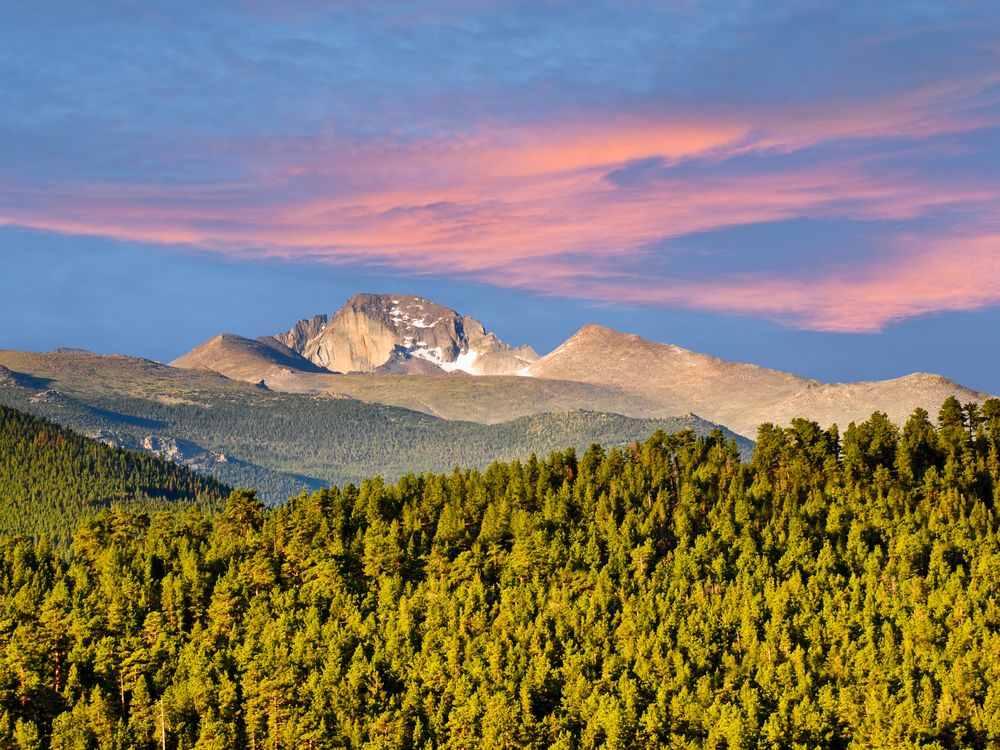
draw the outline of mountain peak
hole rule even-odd
[[[537,367],[533,367],[528,374],[534,374],[532,370],[542,370],[544,360],[552,360],[558,355],[564,355],[573,349],[581,354],[585,350],[588,355],[605,357],[612,355],[620,356],[625,355],[636,357],[641,353],[669,353],[675,356],[695,358],[705,363],[719,363],[723,361],[709,355],[702,354],[668,343],[653,342],[635,334],[622,332],[606,326],[595,324],[586,324],[555,350],[540,361]]]
[[[585,324],[563,344],[574,344],[587,343],[587,344],[616,342],[640,345],[653,343],[637,335],[622,332],[607,326],[596,324]]]
[[[568,343],[577,340],[584,340],[598,338],[616,337],[620,336],[624,337],[629,335],[606,326],[598,324],[588,323],[583,326],[564,343]]]
[[[346,309],[367,310],[377,313],[382,312],[388,312],[424,314],[447,316],[448,315],[457,315],[456,311],[426,298],[414,295],[399,294],[358,293],[349,297],[338,313]]]
[[[688,350],[671,344],[659,343],[599,325],[586,325],[559,347],[524,370],[523,375],[548,379],[573,380],[644,395],[663,405],[674,413],[693,411],[710,419],[751,432],[756,429],[756,425],[748,425],[740,410],[744,401],[756,404],[770,403],[787,397],[808,386],[812,381],[794,375],[749,364],[727,362],[712,356]],[[727,409],[735,393],[740,394],[733,409]]]
[[[276,370],[310,372],[322,372],[321,368],[304,359],[292,349],[274,338],[250,339],[231,333],[220,333],[171,363],[171,366],[189,369],[211,370],[232,378],[252,382],[271,376]]]
[[[513,348],[501,341],[478,321],[428,299],[414,295],[358,293],[350,297],[330,319],[320,316],[300,321],[287,333],[273,337],[314,364],[332,371],[347,372],[368,372],[419,373],[463,371],[472,374],[512,374],[539,358],[530,347]]]

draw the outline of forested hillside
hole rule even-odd
[[[82,517],[113,504],[127,504],[139,508],[166,508],[178,503],[198,504],[206,508],[220,507],[229,489],[214,480],[197,475],[168,461],[143,453],[116,449],[89,439],[40,419],[0,405],[0,534],[46,535],[65,540]]]
[[[593,442],[622,446],[645,438],[659,428],[668,432],[689,428],[706,435],[716,426],[694,415],[654,419],[637,419],[606,412],[578,411],[528,416],[490,425],[443,419],[405,409],[340,397],[277,393],[206,372],[178,369],[128,357],[81,354],[0,352],[0,362],[10,365],[15,378],[8,386],[0,381],[0,404],[35,414],[86,434],[103,434],[131,448],[154,441],[185,444],[187,465],[232,486],[253,486],[270,505],[283,502],[291,495],[330,484],[356,483],[375,474],[394,479],[411,472],[446,472],[457,466],[484,468],[495,460],[511,460],[535,452],[541,454],[573,446],[582,451]],[[752,443],[739,437],[748,454]]]
[[[996,501],[1000,480],[1000,401],[977,408],[946,402],[936,426],[920,411],[900,431],[881,414],[840,434],[801,420],[788,429],[765,427],[749,464],[722,435],[660,434],[627,450],[571,452],[468,471],[321,490],[269,511],[248,492],[235,493],[217,517],[193,511],[151,515],[112,510],[80,525],[69,562],[43,544],[8,539],[0,548],[0,743],[7,747],[198,748],[509,748],[994,747],[1000,740],[1000,545]]]

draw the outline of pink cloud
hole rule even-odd
[[[177,244],[250,257],[311,258],[318,261],[384,264],[426,273],[463,274],[551,293],[766,316],[813,329],[871,331],[903,318],[940,310],[970,309],[1000,302],[997,235],[989,230],[902,238],[864,267],[807,281],[755,274],[680,284],[667,276],[633,278],[621,270],[652,242],[720,228],[803,217],[883,221],[913,220],[946,208],[981,217],[1000,199],[1000,186],[994,183],[936,178],[873,167],[866,157],[842,155],[790,166],[780,161],[753,175],[712,168],[740,155],[786,153],[818,144],[857,139],[922,139],[996,126],[980,105],[1000,76],[983,75],[979,80],[947,82],[872,102],[851,102],[766,113],[688,117],[655,115],[512,127],[484,126],[468,136],[407,141],[390,139],[364,144],[335,141],[208,144],[202,151],[241,178],[184,185],[88,184],[8,185],[0,202],[0,222],[71,234],[107,236],[142,242]],[[606,179],[611,171],[652,158],[655,175],[634,189],[618,187]],[[683,179],[663,167],[689,164]]]
[[[735,275],[725,279],[700,283],[663,282],[654,287],[592,278],[583,282],[588,294],[594,298],[642,304],[683,307],[727,313],[758,315],[777,320],[792,320],[805,329],[833,332],[877,332],[890,324],[911,317],[945,311],[969,311],[1000,303],[1000,233],[931,238],[905,237],[896,244],[890,257],[853,272],[841,272],[809,279],[791,279],[765,274]],[[538,273],[545,283],[575,289],[578,280],[568,280],[557,273]]]

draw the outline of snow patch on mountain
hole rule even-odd
[[[298,322],[289,333],[273,337],[313,364],[334,372],[377,372],[384,367],[395,373],[408,372],[407,361],[422,360],[421,365],[413,370],[414,374],[432,374],[425,363],[432,364],[442,372],[462,371],[475,375],[510,375],[539,358],[529,346],[512,348],[488,331],[475,319],[423,298],[406,295],[359,294],[352,297],[331,319],[324,315]]]
[[[411,317],[406,311],[397,306],[389,309],[389,319],[393,321],[397,326],[421,328],[434,328],[442,323],[440,316],[430,323],[426,322],[426,315],[423,314],[418,318]],[[393,300],[394,304],[398,305],[398,300]],[[418,305],[418,308],[422,309],[422,305]]]
[[[479,352],[468,350],[459,354],[454,360],[445,360],[441,347],[426,348],[425,342],[417,342],[420,346],[406,351],[409,356],[420,358],[436,365],[446,372],[463,371],[473,375],[480,374],[474,365],[479,358]]]

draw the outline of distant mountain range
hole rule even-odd
[[[965,403],[982,401],[988,394],[967,389],[942,376],[919,373],[886,381],[829,384],[758,366],[731,362],[594,325],[587,325],[559,347],[541,359],[530,347],[511,348],[477,321],[426,299],[408,295],[355,295],[331,318],[321,315],[296,323],[288,333],[253,340],[229,334],[217,336],[171,364],[177,367],[211,370],[230,378],[264,384],[273,390],[312,394],[332,394],[409,408],[451,419],[470,419],[490,424],[520,416],[579,409],[605,411],[644,419],[691,413],[753,439],[761,422],[786,423],[796,417],[810,418],[825,426],[863,420],[878,409],[900,423],[918,406],[934,413],[949,395]],[[455,374],[480,376],[458,382]],[[435,376],[453,374],[443,381]]]
[[[759,423],[786,423],[798,416],[843,426],[881,410],[900,423],[918,406],[934,414],[949,395],[967,404],[987,397],[940,376],[919,374],[873,383],[826,384],[775,370],[723,360],[590,324],[542,358],[529,347],[509,346],[474,319],[417,296],[355,295],[333,316],[319,315],[296,322],[287,332],[253,339],[227,333],[215,336],[168,366],[123,355],[100,356],[77,350],[36,353],[0,351],[0,403],[42,417],[116,447],[146,450],[235,486],[255,486],[272,503],[324,484],[359,480],[378,473],[391,480],[409,472],[448,471],[457,466],[483,468],[491,462],[592,444],[621,445],[646,438],[652,431],[691,429],[703,435],[719,427],[748,454]]]
[[[449,472],[455,468],[484,468],[494,461],[520,459],[570,447],[582,451],[595,442],[608,446],[625,446],[658,430],[673,432],[688,429],[705,436],[718,426],[692,415],[642,419],[605,411],[558,408],[555,413],[514,416],[487,425],[472,418],[446,419],[409,409],[325,393],[310,394],[284,393],[203,370],[186,370],[128,356],[101,356],[78,351],[39,353],[0,351],[0,404],[50,420],[111,446],[149,451],[236,487],[254,487],[271,503],[331,483],[357,482],[377,474],[391,480],[411,472]],[[316,377],[357,379],[387,385],[420,381],[457,385],[503,381],[530,385],[552,383],[525,378],[393,376],[368,375],[342,376],[328,374]],[[554,393],[553,406],[580,400],[571,389],[567,394]],[[725,430],[747,455],[752,443]],[[570,388],[586,392],[590,386],[570,383]]]
[[[759,424],[767,422],[783,425],[798,417],[814,420],[825,427],[836,423],[842,427],[868,418],[874,412],[879,410],[901,425],[917,406],[935,415],[945,399],[953,395],[963,403],[983,401],[989,394],[968,389],[940,375],[917,373],[884,381],[829,384],[779,371],[748,364],[730,362],[667,344],[661,344],[599,326],[588,325],[551,353],[527,368],[524,374],[536,378],[573,380],[615,389],[656,403],[661,410],[674,413],[695,413],[710,421],[723,424],[740,434],[754,439]]]
[[[306,372],[389,374],[441,374],[459,372],[476,375],[512,375],[538,359],[537,353],[529,346],[514,348],[501,341],[474,319],[425,299],[413,296],[360,294],[352,297],[329,320],[325,314],[298,321],[288,332],[252,340],[229,334],[217,336],[171,364],[178,367],[211,369],[241,379],[260,374],[264,380],[274,367]]]

